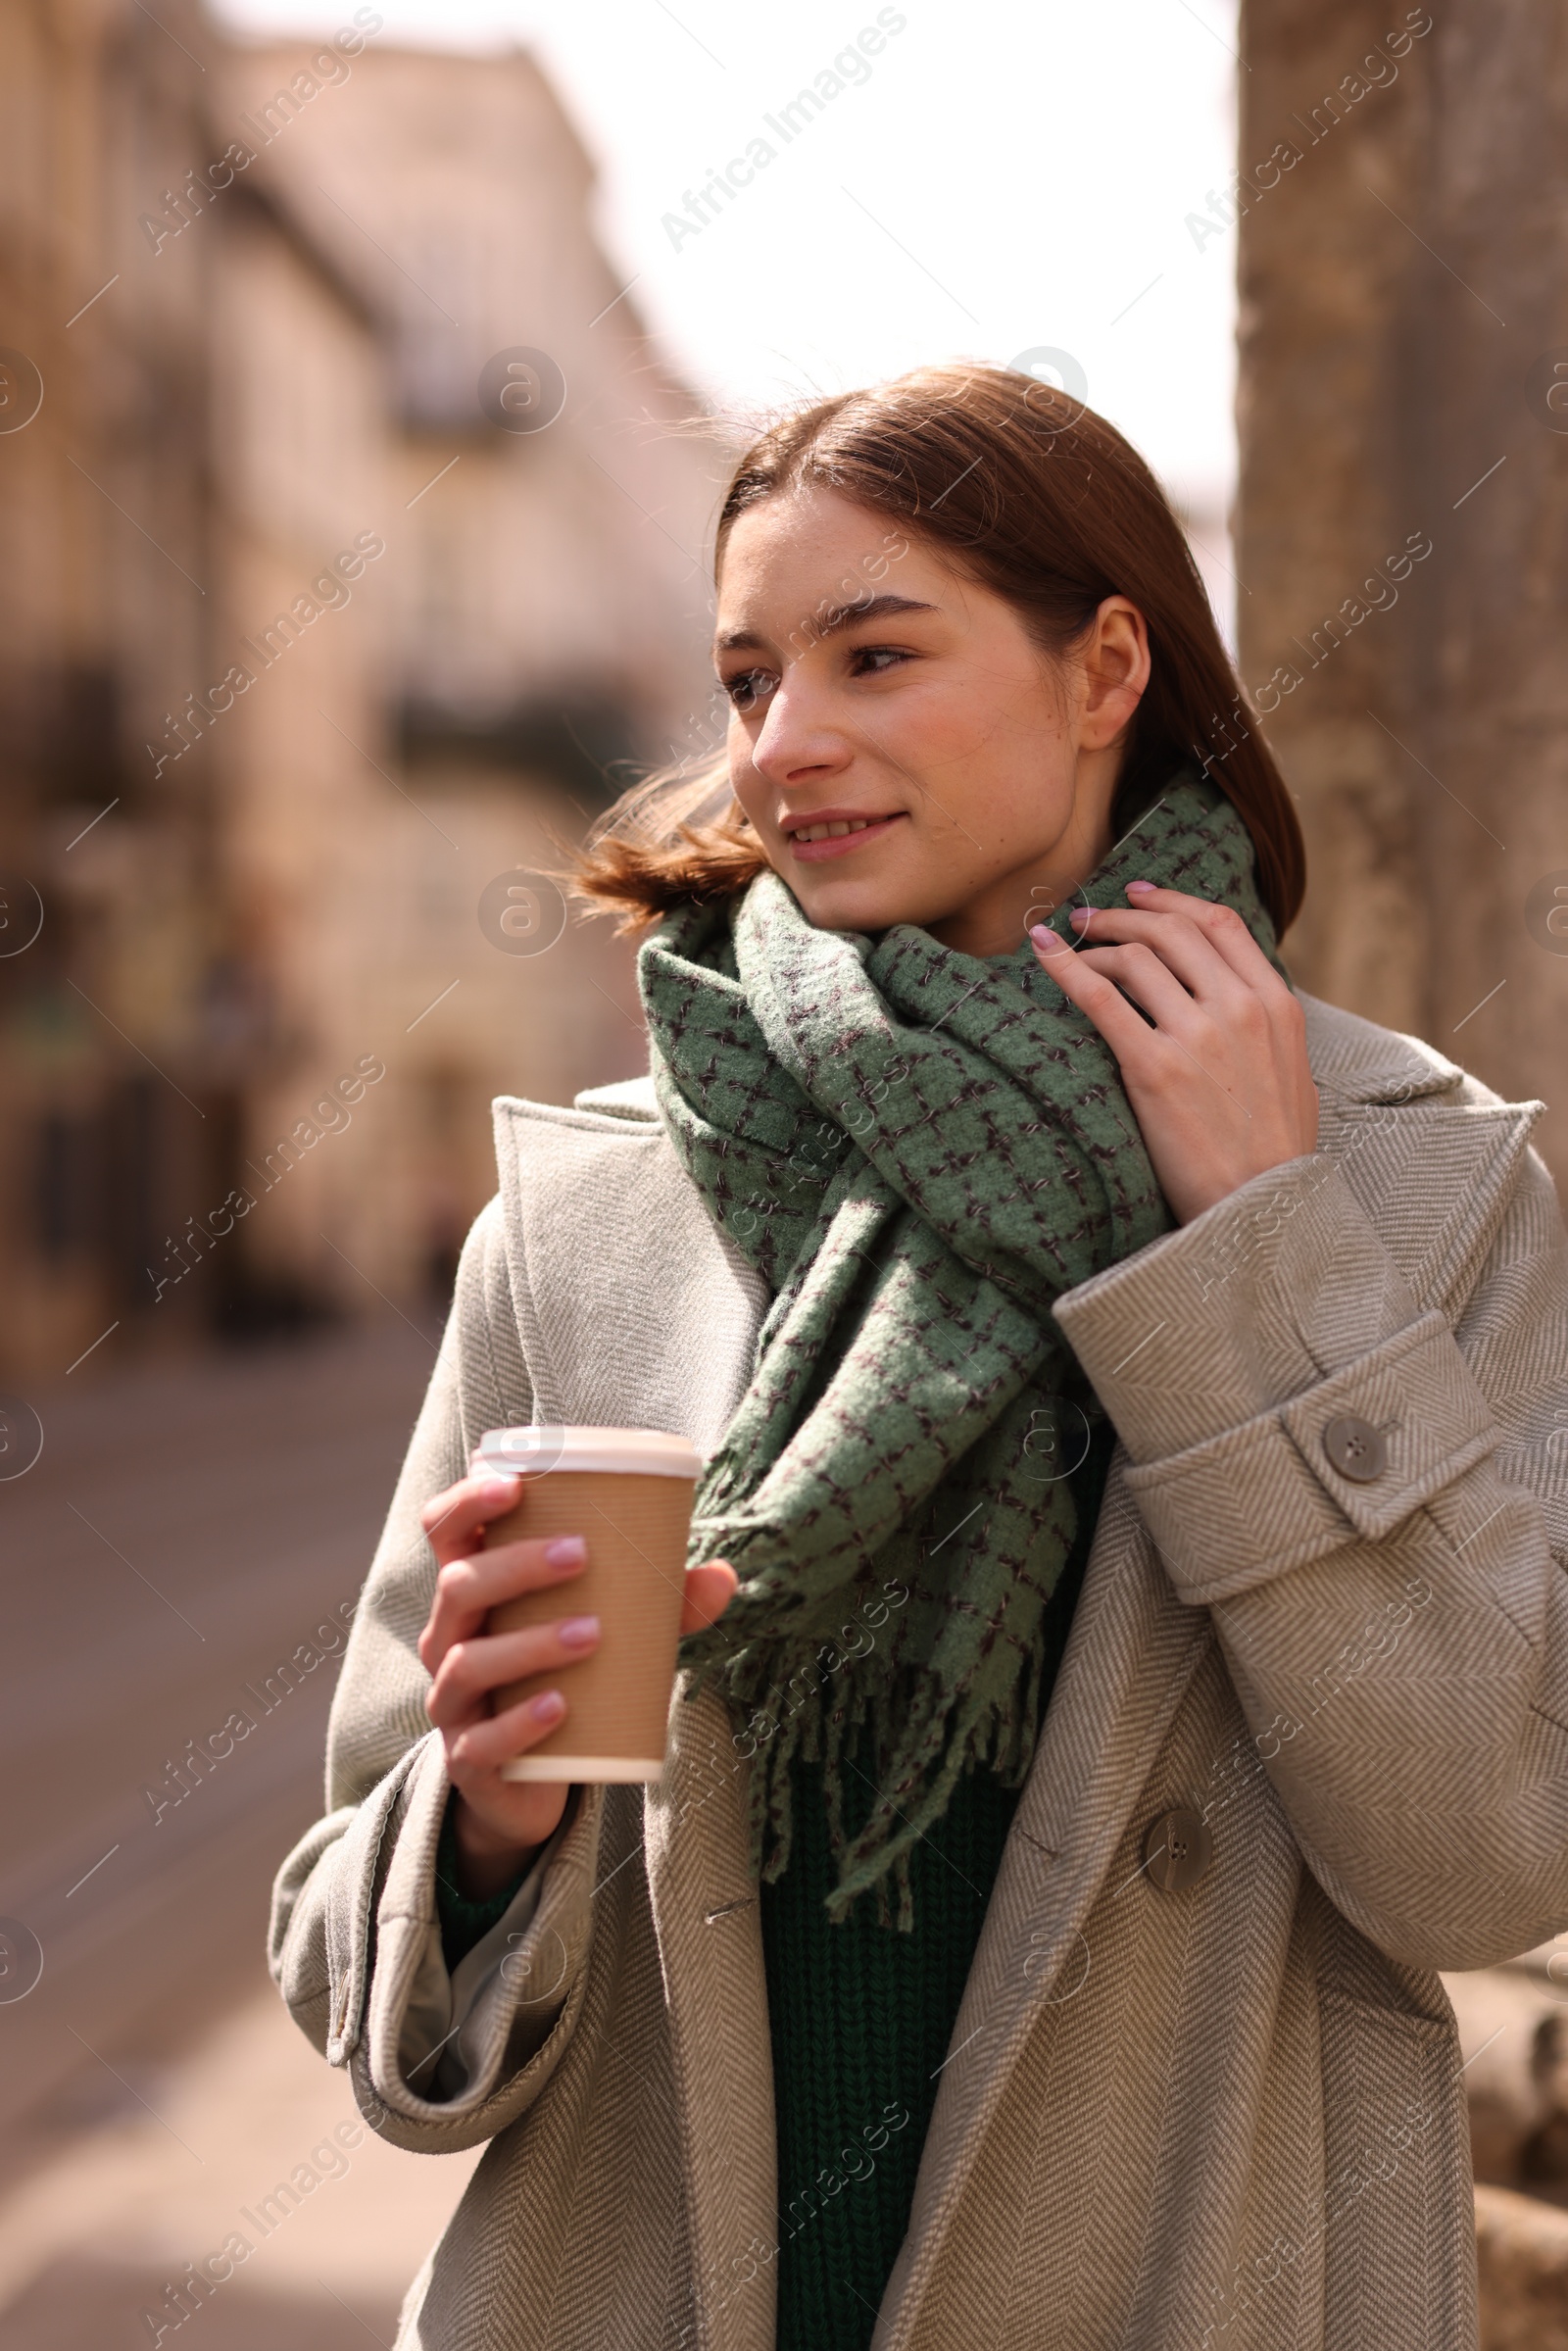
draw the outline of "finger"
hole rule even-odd
[[[485,1771],[491,1771],[538,1743],[564,1719],[570,1707],[561,1690],[553,1689],[540,1692],[495,1716],[485,1717],[465,1728],[459,1737],[448,1744],[448,1762],[459,1782]]]
[[[549,1539],[524,1539],[448,1562],[439,1571],[429,1619],[417,1643],[421,1662],[433,1673],[454,1641],[468,1638],[481,1624],[490,1607],[526,1592],[547,1589],[582,1573],[588,1548],[580,1536],[560,1536]]]
[[[1260,1043],[1266,1034],[1277,1071],[1297,1103],[1298,1125],[1311,1149],[1317,1137],[1317,1105],[1306,1049],[1305,1020],[1300,999],[1265,956],[1243,919],[1233,907],[1144,883],[1128,884],[1128,894],[1139,908],[1168,903],[1168,916],[1176,916],[1178,925],[1199,933],[1231,969],[1243,990],[1229,997],[1217,990],[1212,1008],[1242,1037]]]
[[[486,1471],[466,1478],[424,1503],[419,1521],[441,1564],[476,1548],[476,1541],[486,1524],[517,1507],[524,1482],[518,1478]]]
[[[456,1643],[445,1655],[426,1698],[426,1710],[435,1725],[447,1730],[487,1713],[490,1692],[542,1673],[558,1671],[591,1654],[601,1641],[601,1626],[596,1616],[567,1617],[499,1635],[476,1638]]]
[[[1124,1070],[1137,1073],[1149,1065],[1151,1043],[1155,1034],[1112,982],[1086,960],[1084,953],[1073,953],[1049,926],[1040,925],[1029,934],[1043,970],[1087,1016],[1103,1037]]]
[[[1212,1035],[1212,1010],[1202,1007],[1154,948],[1142,942],[1081,950],[1078,962],[1109,980],[1154,1019],[1160,1028],[1190,1044],[1198,1037]]]
[[[1237,1000],[1248,985],[1197,925],[1176,912],[1155,913],[1117,908],[1075,908],[1071,918],[1081,951],[1084,946],[1142,944],[1157,955],[1195,998],[1211,1002]]]
[[[1229,906],[1137,880],[1125,886],[1128,899],[1137,908],[1184,914],[1239,976],[1271,1000],[1277,991],[1289,996],[1291,992],[1259,946],[1243,917]]]
[[[1151,892],[1147,895],[1166,897],[1206,918],[1202,927],[1185,911],[1144,914],[1136,910],[1095,909],[1079,935],[1147,943],[1192,991],[1193,1002],[1223,1032],[1225,1044],[1244,1052],[1266,1047],[1287,1089],[1299,1100],[1303,1082],[1309,1083],[1304,1022],[1299,999],[1247,936],[1252,966],[1245,971],[1222,954],[1234,910],[1174,892]],[[1161,1022],[1195,1051],[1208,1053],[1217,1041],[1198,1025],[1181,1026],[1169,1018]]]
[[[1162,1070],[1166,1078],[1180,1081],[1189,1068],[1207,1081],[1249,1124],[1253,1115],[1227,1077],[1236,1075],[1229,1048],[1241,1023],[1233,1014],[1224,1026],[1211,1004],[1200,1004],[1151,950],[1139,943],[1123,947],[1081,951],[1078,960],[1091,965],[1151,1015],[1156,1026],[1143,1025],[1145,1055],[1139,1062],[1119,1053],[1118,1059],[1130,1086],[1137,1080],[1150,1086]],[[1265,1056],[1271,1052],[1268,1016],[1256,997],[1245,990],[1240,992],[1245,1024],[1255,1031]]]
[[[723,1613],[738,1586],[737,1573],[727,1561],[717,1560],[686,1570],[680,1630],[684,1634],[705,1630]]]

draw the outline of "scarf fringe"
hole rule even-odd
[[[754,1755],[748,1801],[752,1873],[760,1883],[775,1884],[789,1867],[793,1846],[793,1768],[797,1760],[822,1764],[830,1850],[839,1878],[825,1904],[832,1923],[843,1924],[861,1895],[876,1889],[879,1924],[908,1934],[914,1925],[910,1866],[914,1848],[945,1816],[959,1779],[969,1770],[990,1769],[1005,1788],[1021,1788],[1037,1746],[1044,1663],[1038,1651],[1023,1660],[1007,1704],[984,1698],[965,1705],[947,1696],[935,1672],[925,1665],[904,1668],[891,1687],[853,1690],[846,1703],[824,1704],[829,1693],[820,1685],[787,1715],[770,1739]],[[853,1838],[844,1828],[846,1773],[865,1779],[856,1755],[868,1749],[898,1775],[891,1786],[878,1787],[868,1817]],[[740,1736],[752,1736],[759,1711],[732,1691],[728,1702],[743,1715]],[[889,1879],[897,1899],[896,1919],[889,1906]],[[772,1689],[789,1687],[789,1676]]]

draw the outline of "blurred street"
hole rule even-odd
[[[3,2351],[102,2351],[150,2339],[141,2311],[315,2147],[354,2111],[346,2081],[323,2066],[287,2018],[265,1974],[264,1941],[270,1881],[285,1850],[319,1811],[323,1732],[337,1663],[328,1658],[289,1687],[276,1667],[355,1600],[434,1351],[437,1322],[428,1314],[255,1351],[117,1371],[89,1389],[39,1399],[44,1451],[28,1474],[0,1487],[0,1540],[11,1567],[0,1689],[0,1914],[37,1937],[44,1968],[34,1990],[0,2003],[0,2341]],[[276,2344],[283,2319],[296,2351],[390,2332],[402,2290],[461,2189],[470,2159],[430,2164],[364,2136],[319,2193],[202,2312],[208,2351]],[[236,1708],[257,1726],[176,1802],[175,1765],[190,1739],[207,1745]]]

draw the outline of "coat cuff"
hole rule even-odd
[[[450,1975],[442,1951],[434,1884],[435,1852],[449,1793],[440,1735],[431,1733],[421,1744],[409,1778],[407,1807],[376,1912],[374,1964],[361,2053],[366,2083],[376,2108],[376,2127],[396,2143],[420,2144],[417,2126],[471,2124],[527,2092],[528,2073],[551,2071],[562,2044],[557,2031],[564,2011],[580,2000],[591,1931],[591,1906],[603,1790],[577,1790],[560,1828],[540,1852],[502,1918]]]
[[[1127,1481],[1183,1600],[1196,1605],[1222,1599],[1355,1540],[1379,1540],[1496,1445],[1494,1418],[1442,1314],[1423,1312],[1332,1158],[1316,1153],[1256,1178],[1189,1225],[1064,1295],[1055,1311],[1134,1462]],[[1334,1425],[1349,1420],[1378,1432],[1383,1457],[1373,1476],[1348,1476],[1335,1458]]]

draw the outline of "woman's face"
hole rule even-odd
[[[1119,596],[1102,604],[1084,645],[1059,661],[1046,658],[1009,603],[950,566],[944,551],[838,495],[819,489],[778,495],[744,513],[729,533],[719,585],[715,661],[732,708],[728,743],[731,782],[770,862],[819,928],[879,932],[897,922],[920,924],[945,944],[981,956],[1007,952],[1093,871],[1110,846],[1109,806],[1131,720],[1150,672],[1146,627],[1136,608]]]

